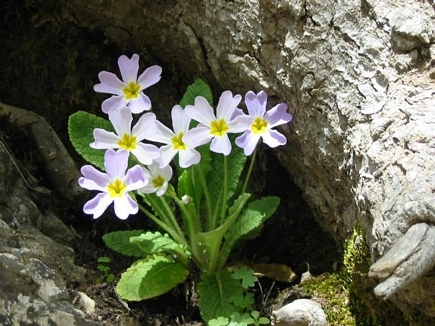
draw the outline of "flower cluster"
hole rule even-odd
[[[124,220],[131,214],[137,213],[138,205],[129,194],[133,191],[146,194],[154,193],[158,196],[165,194],[172,175],[171,162],[178,153],[178,163],[181,168],[187,168],[200,162],[201,156],[196,147],[210,143],[210,150],[227,156],[231,153],[232,147],[228,134],[241,133],[235,140],[235,144],[242,149],[247,156],[252,154],[260,140],[272,148],[286,144],[286,137],[272,128],[290,122],[293,116],[286,112],[288,106],[282,102],[266,112],[267,95],[263,90],[256,94],[249,90],[244,98],[248,114],[237,108],[242,99],[242,95],[233,95],[231,91],[222,92],[215,111],[204,97],[198,96],[192,105],[187,105],[184,109],[179,105],[175,105],[171,110],[172,129],[157,121],[154,113],[144,113],[132,128],[133,114],[138,114],[151,109],[151,102],[148,96],[143,93],[145,89],[159,81],[162,70],[159,66],[148,67],[139,77],[139,56],[135,54],[130,59],[123,54],[118,61],[122,81],[113,73],[103,71],[98,75],[100,83],[93,87],[96,92],[113,94],[102,103],[102,111],[107,114],[115,132],[97,128],[93,131],[94,141],[89,145],[96,149],[106,149],[105,160],[106,174],[89,165],[82,167],[81,171],[83,175],[79,180],[79,185],[87,189],[101,192],[85,204],[84,212],[96,218],[100,217],[110,204],[114,203],[115,215]],[[129,159],[140,163],[127,170]],[[146,141],[163,144],[160,148]],[[191,128],[192,119],[197,122],[195,127]]]

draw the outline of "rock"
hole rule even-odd
[[[298,299],[277,310],[272,312],[271,319],[271,325],[276,326],[327,326],[328,322],[325,314],[320,304],[315,301],[308,299]]]
[[[0,320],[2,325],[97,325],[86,319],[85,313],[75,308],[71,303],[66,282],[81,283],[85,270],[73,264],[74,256],[73,250],[65,245],[55,241],[43,233],[37,227],[48,223],[37,223],[44,219],[56,219],[51,225],[56,226],[49,229],[58,231],[67,229],[59,219],[51,213],[43,214],[29,197],[29,193],[5,148],[0,145],[0,235],[0,299]],[[62,232],[65,237],[72,237],[68,232]]]
[[[95,311],[95,301],[93,300],[86,294],[84,292],[78,291],[77,294],[79,298],[78,300],[82,310],[88,315],[91,316]]]

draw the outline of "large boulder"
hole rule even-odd
[[[375,0],[355,1],[310,0],[278,1],[274,0],[214,1],[177,0],[167,1],[138,1],[60,0],[64,11],[80,25],[100,32],[122,49],[136,49],[149,62],[158,62],[187,81],[200,76],[212,84],[244,94],[248,90],[267,90],[271,102],[283,101],[289,104],[294,119],[291,127],[281,129],[288,137],[288,145],[278,151],[281,162],[302,190],[307,201],[316,213],[317,221],[340,242],[346,240],[357,221],[363,227],[370,247],[374,264],[369,275],[382,281],[374,291],[379,298],[389,298],[402,308],[417,307],[429,315],[435,316],[435,288],[426,274],[435,264],[433,245],[435,213],[435,166],[433,162],[435,151],[435,97],[434,85],[435,35],[434,8],[429,1],[379,1]]]

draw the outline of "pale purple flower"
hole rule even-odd
[[[115,214],[121,219],[125,219],[131,214],[136,214],[138,211],[138,204],[130,197],[129,192],[146,186],[148,182],[145,177],[142,167],[137,165],[126,171],[128,164],[128,152],[123,150],[115,151],[110,149],[105,152],[104,161],[107,173],[100,172],[91,165],[86,165],[81,168],[81,172],[83,176],[79,178],[78,182],[80,186],[86,189],[101,191],[96,196],[85,204],[83,210],[87,214],[92,214],[94,219],[99,218],[113,201]]]
[[[161,155],[158,161],[161,167],[167,166],[178,152],[179,158],[179,166],[185,169],[193,164],[198,164],[201,158],[199,152],[192,147],[184,138],[184,136],[189,129],[191,119],[179,105],[175,105],[172,109],[171,114],[172,123],[173,127],[173,131],[164,125],[160,121],[156,121],[156,132],[147,138],[150,140],[166,144],[165,146],[160,147]]]
[[[139,113],[151,109],[151,102],[148,96],[143,93],[143,90],[157,83],[161,77],[162,68],[156,65],[149,67],[138,77],[139,63],[139,55],[134,54],[131,59],[124,55],[120,56],[118,60],[118,64],[122,78],[122,81],[113,73],[105,71],[100,72],[98,76],[101,83],[94,85],[95,92],[113,94],[113,96],[105,100],[102,104],[102,109],[104,113],[108,113],[111,108],[119,109],[124,106],[128,106],[132,113]]]
[[[292,119],[292,115],[286,112],[288,106],[284,103],[280,103],[273,107],[273,108],[266,112],[267,94],[263,91],[261,91],[257,94],[251,91],[247,91],[245,98],[245,102],[251,119],[251,125],[241,136],[237,137],[235,141],[236,145],[244,149],[244,153],[248,156],[252,154],[260,138],[269,146],[273,148],[281,145],[285,145],[287,140],[285,136],[272,128],[290,122]]]
[[[120,109],[113,108],[109,110],[109,119],[112,123],[116,133],[103,130],[105,129],[96,128],[93,133],[95,141],[89,146],[96,149],[122,149],[132,153],[138,160],[140,162],[147,165],[152,163],[152,161],[160,156],[160,150],[154,145],[141,142],[155,132],[155,125],[156,117],[154,113],[149,113],[143,114],[132,129],[131,126],[133,119],[132,114],[126,106]]]
[[[166,191],[168,187],[169,182],[172,177],[173,172],[170,165],[160,168],[158,162],[154,162],[148,166],[148,170],[147,168],[142,169],[144,170],[145,178],[149,181],[147,185],[139,190],[140,192],[145,193],[156,193],[157,196],[162,196]]]
[[[187,105],[185,109],[187,115],[200,123],[197,127],[190,130],[184,135],[184,140],[194,147],[211,142],[210,148],[212,152],[221,153],[228,156],[231,151],[231,143],[228,137],[228,133],[236,133],[245,131],[251,122],[251,118],[245,115],[237,114],[239,109],[237,107],[241,100],[241,95],[233,95],[229,90],[222,93],[217,106],[215,115],[212,108],[204,97],[198,96],[195,100],[195,106]]]

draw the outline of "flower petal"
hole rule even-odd
[[[141,88],[141,90],[145,89],[152,85],[156,84],[161,78],[162,68],[159,66],[156,65],[149,67],[139,76],[138,80],[138,84],[140,84]]]
[[[181,131],[184,135],[189,129],[191,119],[186,113],[184,109],[182,109],[180,105],[176,105],[172,108],[171,112],[171,116],[173,127],[174,132],[177,136]]]
[[[207,143],[214,137],[210,133],[210,129],[204,126],[201,125],[194,128],[185,133],[183,137],[183,141],[191,148],[194,148]]]
[[[156,121],[155,124],[155,132],[149,135],[147,135],[146,139],[151,141],[160,142],[158,143],[168,144],[172,146],[172,141],[171,139],[176,136],[173,131],[168,128],[167,126],[163,125],[160,121]]]
[[[255,148],[260,138],[260,136],[258,133],[257,135],[250,131],[246,131],[244,134],[236,138],[235,142],[238,147],[243,148],[245,156],[246,155],[247,156],[251,155]]]
[[[109,117],[109,119],[111,122],[115,130],[117,135],[121,138],[126,134],[131,134],[131,124],[133,120],[133,118],[131,112],[128,108],[128,107],[125,106],[120,109],[111,108],[108,113]]]
[[[127,104],[129,102],[126,102],[123,95],[115,95],[103,101],[102,106],[102,111],[107,114],[111,108],[119,109],[123,106]]]
[[[269,132],[265,133],[262,136],[264,144],[265,143],[269,146],[273,148],[274,148],[281,145],[285,145],[287,141],[286,137],[282,134],[275,130],[270,130]]]
[[[228,122],[227,124],[229,128],[229,133],[234,133],[243,132],[247,130],[253,121],[252,117],[247,115],[237,115],[234,119]]]
[[[232,117],[236,109],[242,98],[241,95],[238,94],[233,97],[233,95],[231,91],[225,91],[221,94],[216,110],[216,114],[217,120],[224,119],[228,122]]]
[[[266,111],[267,97],[267,93],[263,91],[261,91],[257,94],[251,91],[248,91],[245,96],[245,103],[247,107],[249,114],[250,115],[254,117],[254,118],[258,116],[262,118],[263,118],[264,114]]]
[[[106,173],[101,172],[94,167],[90,165],[86,165],[81,168],[81,172],[83,177],[79,178],[78,182],[81,187],[90,190],[94,190],[105,191],[106,186],[110,183],[110,181]]]
[[[137,141],[141,141],[145,139],[149,136],[153,135],[157,132],[155,132],[156,127],[155,125],[156,119],[156,115],[153,113],[145,113],[147,114],[143,114],[133,128],[132,132],[132,136],[133,135],[137,137]]]
[[[84,213],[88,214],[92,214],[94,219],[96,219],[102,215],[107,208],[113,201],[109,194],[105,193],[99,193],[92,199],[85,203],[84,207],[83,208]]]
[[[265,120],[269,122],[270,125],[269,128],[287,123],[291,121],[292,120],[292,116],[291,114],[286,112],[288,106],[284,103],[280,103],[267,112],[264,116]]]
[[[125,173],[128,163],[129,152],[124,150],[119,150],[115,152],[114,150],[108,149],[104,155],[105,165],[107,173],[112,182],[118,178],[122,180],[124,179]]]
[[[146,165],[152,164],[153,160],[160,158],[160,150],[154,145],[149,144],[145,144],[141,142],[136,143],[137,148],[131,151],[133,155],[135,155],[139,162]]]
[[[89,147],[96,149],[110,149],[119,148],[118,142],[122,139],[114,133],[104,130],[105,129],[96,128],[93,133],[95,141],[89,145],[91,146]]]
[[[117,217],[123,220],[127,219],[129,215],[138,213],[138,204],[127,194],[123,195],[125,196],[119,197],[115,197],[114,202],[114,210]]]
[[[174,150],[172,145],[166,145],[161,147],[160,148],[160,153],[161,153],[160,157],[157,161],[159,162],[159,166],[162,168],[166,166],[167,166],[177,153],[179,151]]]
[[[200,154],[197,150],[188,148],[188,149],[181,151],[177,152],[179,153],[179,164],[181,168],[187,168],[192,165],[195,165],[199,163],[201,159],[201,155]]]
[[[129,169],[126,174],[123,181],[126,185],[126,187],[125,191],[127,192],[139,189],[145,186],[148,182],[149,181],[145,179],[145,176],[142,167],[139,165],[135,165],[135,166]]]
[[[103,71],[98,74],[98,77],[101,83],[99,84],[94,85],[94,91],[100,93],[106,93],[110,94],[121,95],[122,94],[122,90],[125,86],[125,84],[113,73],[105,71]]]
[[[132,112],[133,113],[138,114],[144,112],[142,111],[147,111],[151,109],[151,101],[147,95],[146,95],[142,92],[140,92],[138,97],[135,99],[130,101],[129,107]]]
[[[223,135],[225,136],[218,137],[214,137],[211,142],[210,149],[211,151],[224,154],[226,156],[230,154],[232,148],[231,145],[230,141],[227,135]]]
[[[195,104],[194,106],[190,105],[187,105],[185,109],[186,114],[192,119],[193,119],[205,125],[206,126],[210,126],[211,121],[215,121],[216,119],[215,115],[214,114],[213,109],[205,98],[201,96],[199,96],[195,98]]]
[[[168,182],[165,182],[162,186],[158,188],[156,192],[156,196],[160,196],[159,197],[165,194],[167,190],[168,186]]]
[[[137,81],[137,76],[139,68],[139,55],[135,54],[134,53],[131,59],[124,55],[121,55],[118,60],[118,64],[121,74],[123,81],[127,84],[132,81],[135,82]]]

